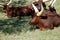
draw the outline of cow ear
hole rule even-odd
[[[39,12],[39,11],[33,3],[32,5],[35,11],[35,13]]]

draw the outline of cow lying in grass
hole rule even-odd
[[[52,12],[51,11],[47,9],[48,10],[45,10],[43,8],[42,4],[41,7],[41,11],[39,13],[38,9],[33,5],[35,4],[32,4],[35,10],[35,14],[29,23],[36,26],[36,28],[40,28],[38,29],[43,30],[54,29],[55,26],[59,26],[60,25],[60,21],[58,20],[60,20],[60,16],[57,14],[55,10]],[[37,15],[38,13],[39,15],[40,16]],[[44,11],[43,13],[43,9],[44,10]]]
[[[16,7],[9,7],[9,4],[13,1],[11,0],[10,1],[8,4],[4,5],[3,6],[3,10],[2,11],[7,14],[7,17],[10,18],[20,16],[18,17],[24,16],[28,16],[32,15],[32,10],[27,6],[20,7],[22,6]]]

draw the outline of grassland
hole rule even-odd
[[[60,40],[60,27],[56,28],[52,29],[54,30],[41,31],[39,29],[35,29],[35,27],[31,25],[29,25],[29,20],[30,22],[31,17],[27,17],[27,16],[23,18],[22,16],[22,20],[25,20],[23,21],[18,21],[17,18],[13,18],[11,19],[7,18],[7,15],[6,17],[5,13],[0,12],[0,40]],[[60,13],[60,0],[57,0],[57,1],[54,6],[55,6],[56,9],[58,14]]]

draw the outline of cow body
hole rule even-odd
[[[9,7],[5,8],[7,7],[3,8],[3,13],[4,11],[7,15],[7,17],[12,18],[12,17],[23,16],[28,16],[32,15],[32,11],[29,7],[26,6],[22,7]]]
[[[30,22],[30,24],[35,25],[37,29],[38,27],[41,31],[42,30],[54,29],[55,25],[56,27],[60,25],[60,21],[58,20],[60,20],[60,16],[55,12],[57,11],[52,12],[49,10],[45,10],[42,15],[43,16],[39,16],[41,17],[35,15]]]
[[[13,7],[9,7],[9,5],[4,5],[4,7],[2,11],[7,14],[7,17],[10,18],[20,16],[20,17],[23,16],[32,16],[34,13],[35,12],[31,4],[31,6],[30,7],[26,6],[21,7],[23,6]],[[41,10],[40,3],[38,2],[34,2],[35,6],[39,9],[39,12]]]

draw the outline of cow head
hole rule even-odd
[[[33,3],[37,8],[40,12],[41,9],[41,4],[42,2],[38,0],[35,0]],[[34,10],[33,5],[32,7],[32,3],[30,7],[33,11]]]
[[[37,2],[32,3],[36,6],[39,11],[41,10],[40,4],[41,3]]]
[[[38,24],[40,20],[40,16],[41,16],[43,11],[43,7],[41,3],[41,11],[39,13],[39,11],[33,3],[32,5],[35,11],[35,14],[30,22],[30,24],[32,24],[34,25]]]
[[[9,6],[12,1],[13,0],[10,0],[9,3],[5,4],[3,3],[1,4],[3,7],[2,11],[6,13],[6,10],[10,9],[9,8]]]

